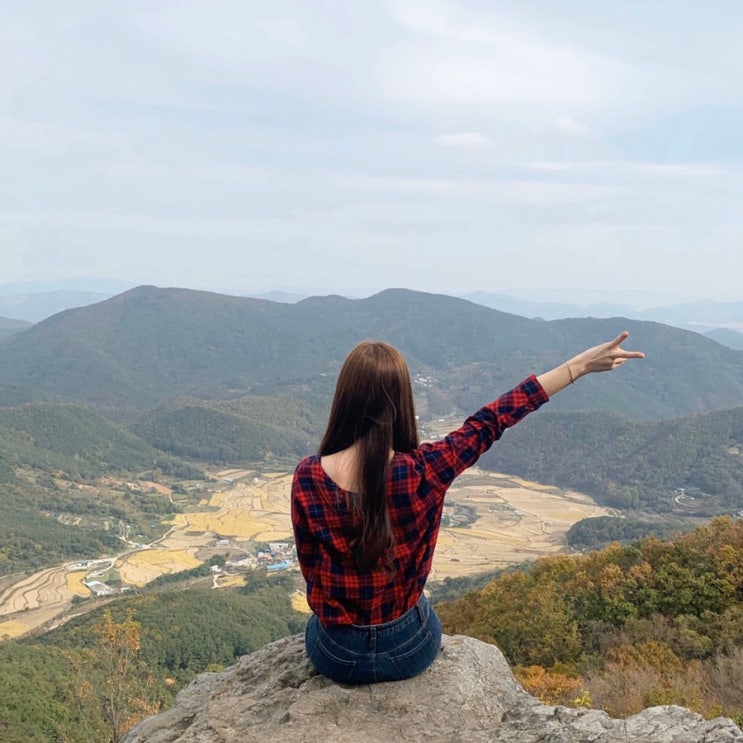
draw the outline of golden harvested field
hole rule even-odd
[[[306,598],[306,594],[302,592],[297,591],[291,595],[291,601],[293,609],[303,613],[310,614],[311,612]]]
[[[184,514],[188,524],[187,532],[191,534],[200,533],[208,533],[211,537],[232,538],[259,541],[279,541],[291,538],[289,490],[292,476],[283,473],[279,475],[273,475],[271,480],[262,478],[257,482],[233,482],[228,488],[220,487],[220,492],[211,498],[210,505],[217,506],[219,510],[210,512],[195,512]]]
[[[474,509],[475,519],[468,526],[442,527],[434,560],[432,579],[466,575],[562,551],[566,532],[572,524],[586,517],[610,514],[611,510],[596,505],[588,496],[502,474],[470,469],[460,476],[447,494],[447,507],[457,504]],[[220,484],[221,509],[208,513],[191,513],[184,515],[189,524],[185,533],[177,528],[163,544],[175,546],[175,540],[188,536],[190,544],[216,537],[232,537],[262,541],[279,541],[291,538],[290,507],[291,473],[262,473],[258,478],[247,472],[245,480],[232,482],[227,488]],[[221,478],[231,471],[221,471]]]
[[[211,508],[218,508],[222,506],[227,496],[226,490],[219,490],[214,492],[209,500],[203,499],[200,501],[200,505],[204,505],[208,504]]]
[[[460,505],[472,510],[474,517],[469,523],[441,528],[433,564],[432,580],[467,575],[563,551],[566,532],[572,524],[586,517],[612,514],[611,510],[598,506],[586,495],[471,468],[460,476],[447,495],[446,510],[448,516],[463,514]],[[214,548],[216,539],[225,538],[261,541],[291,541],[290,503],[291,472],[256,473],[250,469],[219,471],[215,491],[202,502],[211,509],[176,515],[167,523],[171,528],[163,538],[149,548],[123,552],[115,561],[122,580],[130,585],[141,586],[164,574],[182,571],[202,564],[195,556],[200,549]],[[18,636],[55,619],[69,609],[74,595],[90,595],[82,582],[84,571],[69,572],[61,565],[27,576],[0,591],[0,635]],[[307,611],[306,598],[298,592],[291,597],[296,609]]]
[[[52,604],[56,604],[68,598],[66,580],[66,569],[62,566],[42,570],[15,583],[0,594],[0,615],[7,615],[22,611],[27,611]]]
[[[246,582],[245,577],[241,575],[220,575],[217,580],[217,584],[219,588],[234,587],[244,586]]]
[[[250,469],[225,469],[215,473],[215,477],[221,480],[229,480],[233,481],[245,478],[255,474],[255,471]]]
[[[172,550],[157,548],[134,552],[117,561],[116,566],[124,582],[137,586],[143,586],[161,575],[178,572],[199,566],[200,562],[185,549]]]
[[[433,580],[472,574],[563,551],[565,534],[572,524],[584,518],[612,514],[612,510],[598,506],[587,495],[527,481],[518,478],[474,469],[464,472],[447,494],[446,505],[460,504],[474,509],[476,520],[467,527],[442,527],[434,559],[432,575]]]
[[[0,640],[12,639],[22,635],[29,631],[29,627],[15,620],[7,620],[9,621],[0,622]]]
[[[69,572],[66,573],[66,586],[68,593],[83,597],[89,597],[91,593],[90,589],[82,582],[87,573],[86,569],[81,571]]]
[[[190,524],[189,532],[209,532],[213,535],[221,537],[234,537],[248,540],[263,541],[276,541],[289,538],[291,534],[291,528],[286,524],[284,519],[275,519],[268,515],[255,515],[251,512],[240,508],[233,508],[212,513],[195,513],[186,514]]]

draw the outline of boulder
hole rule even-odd
[[[124,737],[124,743],[262,743],[277,741],[284,743],[368,743],[380,741],[540,743],[719,743],[743,740],[743,733],[731,720],[723,718],[708,721],[684,708],[671,706],[649,708],[627,719],[612,719],[603,711],[544,705],[526,692],[515,679],[502,653],[494,646],[463,636],[444,636],[440,656],[427,671],[410,680],[352,687],[340,685],[317,674],[305,656],[302,636],[297,635],[274,642],[245,657],[221,673],[203,673],[178,695],[172,708],[139,724]]]

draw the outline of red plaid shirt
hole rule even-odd
[[[458,429],[439,441],[424,444],[410,452],[396,452],[391,462],[388,486],[390,518],[394,536],[394,572],[386,571],[383,566],[362,569],[354,560],[351,547],[356,532],[345,491],[335,484],[323,470],[318,454],[305,458],[297,465],[292,486],[292,519],[299,563],[307,584],[307,602],[323,624],[379,624],[395,620],[418,602],[430,571],[439,529],[446,490],[457,476],[472,464],[509,428],[549,399],[535,376],[531,376],[515,388],[476,412]]]

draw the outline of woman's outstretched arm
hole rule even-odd
[[[625,330],[612,341],[589,348],[551,370],[540,375],[536,378],[550,397],[581,377],[589,373],[613,370],[624,363],[629,359],[638,358],[644,358],[644,353],[637,351],[626,351],[620,347],[630,334]]]

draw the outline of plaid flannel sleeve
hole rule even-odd
[[[480,455],[489,449],[495,441],[499,439],[507,428],[515,425],[527,415],[536,410],[549,399],[535,375],[531,375],[516,387],[482,408],[465,420],[463,425],[440,441],[424,444],[419,449],[427,471],[427,480],[435,491],[445,490],[463,470],[475,464]]]

